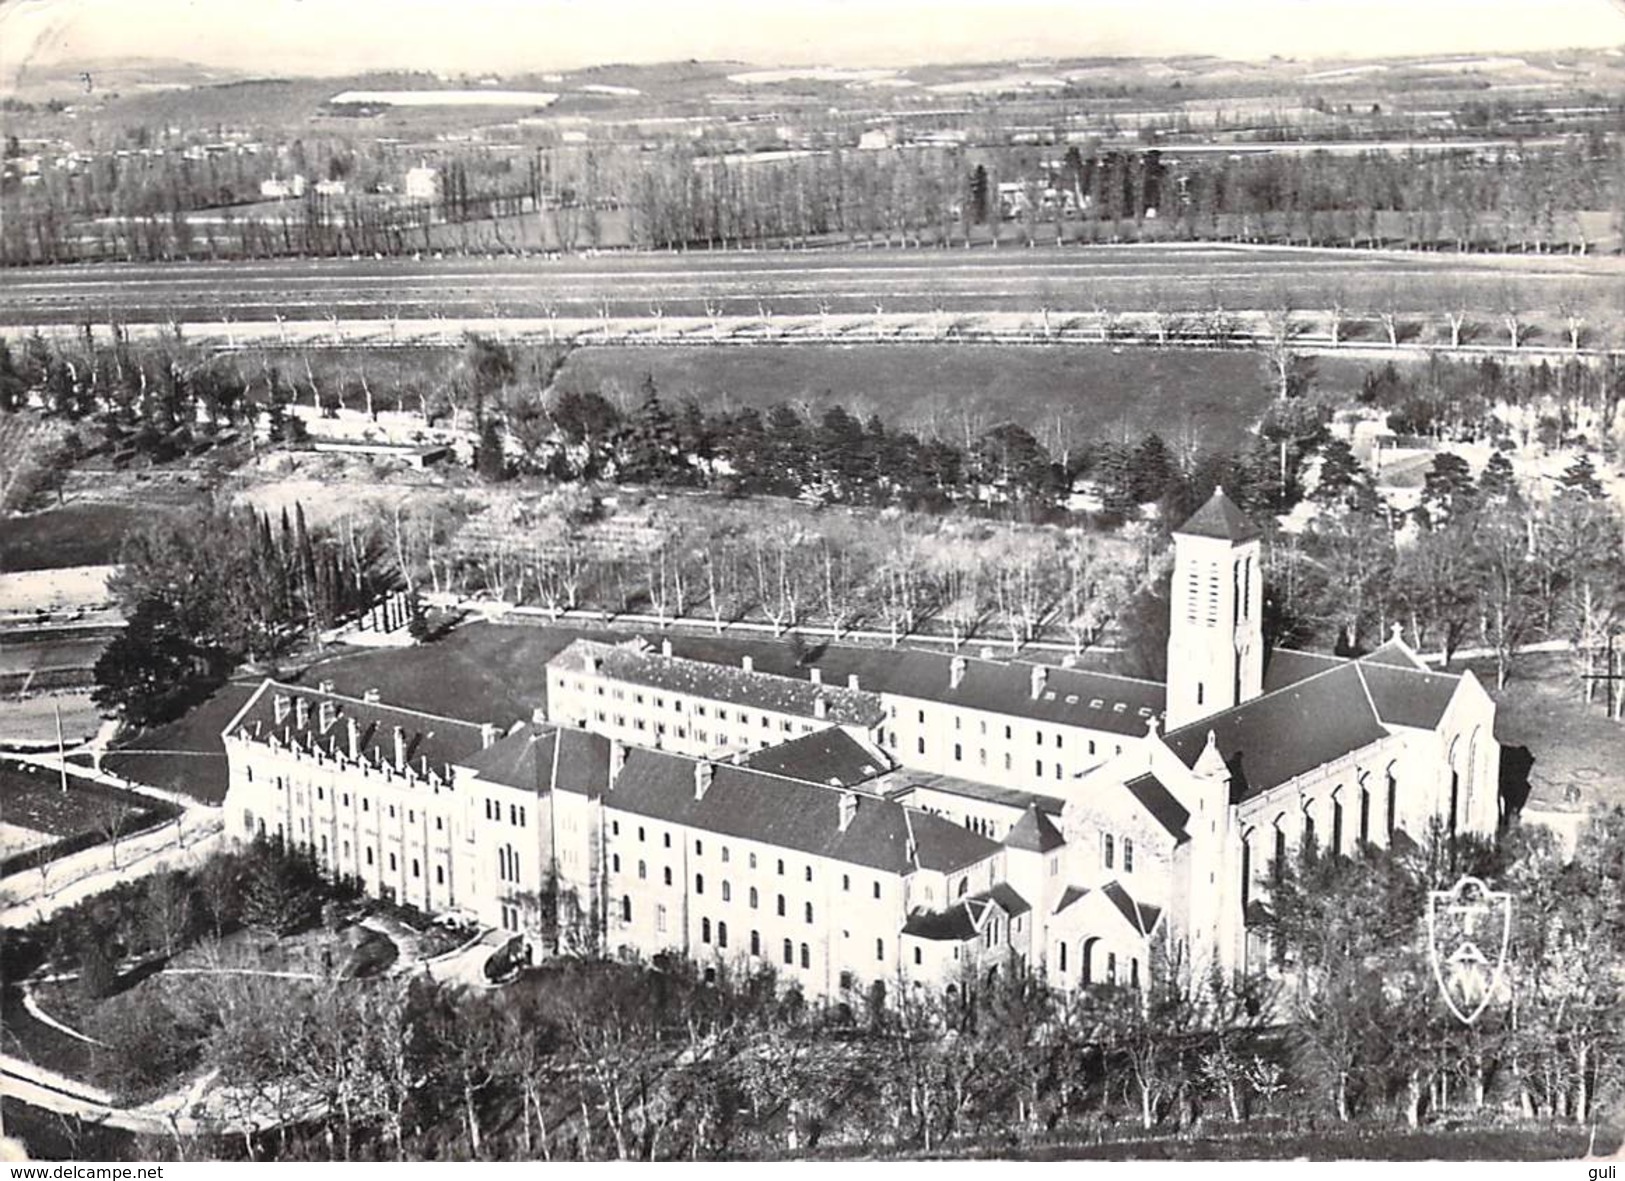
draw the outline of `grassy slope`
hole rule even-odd
[[[1494,694],[1494,665],[1474,662],[1474,671],[1498,699],[1496,736],[1506,747],[1527,746],[1535,760],[1530,772],[1531,804],[1562,804],[1566,787],[1579,786],[1582,806],[1625,806],[1625,778],[1619,771],[1620,754],[1625,750],[1625,727],[1604,717],[1600,691],[1596,703],[1587,707],[1581,696],[1581,686],[1569,657],[1540,655],[1520,657],[1506,688]]]

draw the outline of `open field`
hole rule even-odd
[[[1270,398],[1257,358],[1244,353],[1216,353],[1194,350],[1116,350],[1095,346],[1042,349],[944,344],[911,346],[841,346],[592,348],[575,351],[555,379],[558,390],[593,390],[622,405],[635,405],[644,376],[650,374],[667,405],[691,398],[706,409],[786,403],[810,408],[815,415],[837,403],[861,417],[877,412],[883,420],[952,438],[974,423],[1018,422],[1042,438],[1059,423],[1066,438],[1104,437],[1121,427],[1136,435],[1153,428],[1172,438],[1184,431],[1214,447],[1232,447],[1256,421]],[[1320,365],[1320,383],[1356,392],[1362,369],[1354,365]]]
[[[1393,302],[1402,313],[1431,316],[1458,297],[1486,315],[1498,312],[1510,284],[1528,309],[1552,308],[1570,293],[1618,318],[1625,259],[1550,255],[1490,256],[1207,245],[1154,246],[904,251],[864,250],[603,255],[595,258],[324,259],[230,264],[110,264],[10,270],[0,296],[0,325],[178,322],[223,325],[248,321],[411,318],[592,317],[809,315],[890,312],[949,315],[973,311],[1084,312],[1103,305],[1119,312],[1165,308],[1267,309],[1289,294],[1299,307],[1326,307],[1335,297],[1349,310]]]
[[[149,511],[134,504],[86,504],[67,506],[29,515],[0,519],[0,570],[11,572],[52,569],[67,566],[101,566],[115,563],[124,537],[151,517]]]

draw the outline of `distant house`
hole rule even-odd
[[[858,146],[859,150],[874,151],[891,149],[894,145],[894,136],[890,129],[884,128],[875,128],[863,132],[859,137]]]
[[[261,182],[260,189],[261,197],[265,199],[283,200],[290,197],[297,198],[304,196],[307,183],[303,175],[297,174],[289,179],[274,178]]]
[[[345,182],[341,180],[323,180],[316,183],[315,190],[318,195],[330,197],[345,195],[347,187]]]
[[[438,169],[421,164],[407,171],[404,184],[404,193],[409,199],[431,201],[439,196]]]

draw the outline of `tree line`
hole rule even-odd
[[[553,958],[492,991],[380,976],[334,961],[301,982],[230,973],[177,978],[160,991],[116,979],[96,1018],[103,1078],[152,1087],[213,1070],[243,1109],[278,1126],[236,1137],[147,1145],[156,1154],[297,1159],[655,1160],[1010,1153],[1140,1138],[1383,1132],[1453,1127],[1580,1128],[1621,1097],[1625,1049],[1617,963],[1625,948],[1620,869],[1625,813],[1595,817],[1568,861],[1543,831],[1510,830],[1495,846],[1433,832],[1392,852],[1329,853],[1310,843],[1283,864],[1270,865],[1271,901],[1250,931],[1263,957],[1235,978],[1193,971],[1168,949],[1142,981],[1053,990],[1014,960],[967,969],[947,990],[879,979],[816,1004],[766,970],[693,963],[675,951],[647,963],[583,954]],[[31,936],[54,963],[105,981],[96,946],[142,946],[157,955],[195,940],[208,963],[230,966],[217,934],[243,921],[276,938],[314,928],[324,911],[311,893],[290,923],[265,870],[289,856],[258,846],[82,906]],[[1505,970],[1494,979],[1483,1016],[1469,1029],[1448,1011],[1430,967],[1426,897],[1469,871],[1513,896]]]
[[[490,220],[498,248],[520,248],[503,235],[527,215],[540,219],[557,249],[606,248],[678,249],[849,243],[953,246],[977,241],[1050,242],[1225,240],[1329,246],[1511,251],[1592,250],[1597,235],[1581,214],[1610,214],[1615,234],[1625,227],[1625,179],[1618,148],[1593,135],[1553,146],[1431,152],[1180,154],[1177,147],[1119,150],[1091,142],[1054,157],[1052,148],[913,148],[890,153],[834,149],[776,161],[737,159],[689,144],[668,143],[653,152],[614,143],[574,149],[456,152],[441,160],[440,192],[428,203],[360,193],[234,218],[229,225],[193,224],[186,214],[243,193],[245,158],[196,163],[172,153],[130,161],[101,157],[80,173],[51,172],[40,185],[5,193],[9,215],[0,228],[0,261],[16,264],[95,259],[221,258],[358,253],[401,254],[428,249],[431,224]],[[328,171],[361,176],[361,148],[330,150]]]

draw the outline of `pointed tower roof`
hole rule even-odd
[[[1049,819],[1034,806],[1030,805],[1009,833],[1003,842],[1007,847],[1031,852],[1046,853],[1065,844],[1065,840]]]
[[[1216,487],[1212,497],[1188,520],[1173,532],[1183,535],[1215,538],[1235,542],[1244,542],[1261,536],[1261,531],[1226,494],[1222,487]]]

